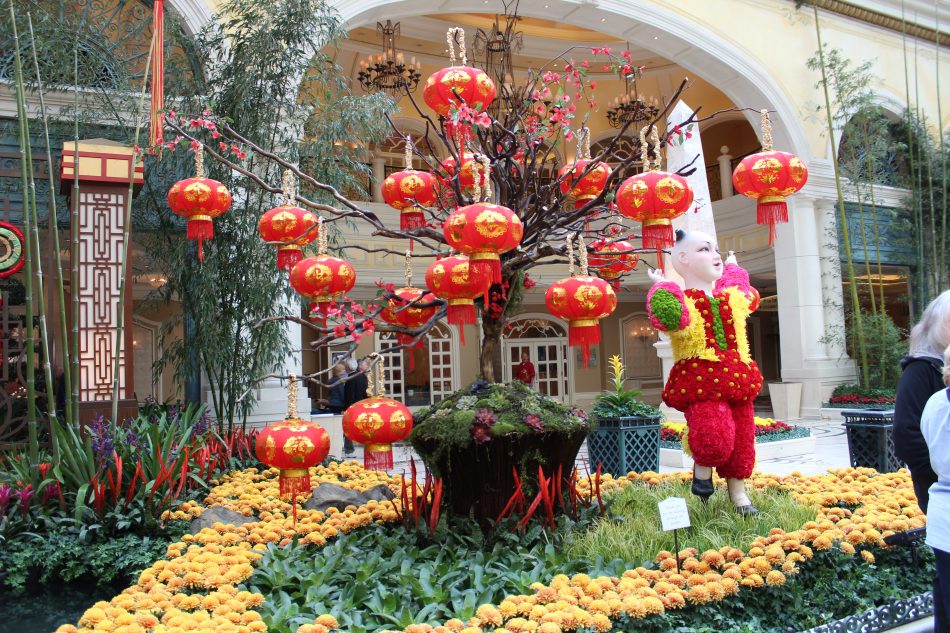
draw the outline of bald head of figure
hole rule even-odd
[[[673,247],[671,256],[673,267],[684,280],[685,287],[692,288],[708,289],[723,275],[723,262],[719,252],[717,242],[715,238],[701,231],[694,231],[690,232],[676,231],[676,241]]]

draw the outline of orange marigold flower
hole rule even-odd
[[[612,623],[609,618],[605,615],[601,614],[595,614],[592,619],[592,624],[597,631],[603,633],[612,629]]]
[[[867,550],[862,550],[860,555],[864,561],[870,564],[875,564],[875,557],[873,553]]]
[[[781,572],[777,570],[772,571],[768,572],[765,581],[768,585],[773,586],[780,586],[784,584],[786,580],[785,575]]]
[[[488,604],[483,604],[476,609],[476,617],[484,624],[490,624],[496,627],[501,625],[503,621],[502,615],[494,605]]]

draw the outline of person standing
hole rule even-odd
[[[341,414],[345,409],[345,392],[346,384],[344,380],[346,373],[346,367],[344,363],[340,362],[333,366],[332,371],[332,376],[328,384],[329,386],[328,409],[335,414]]]
[[[369,368],[368,362],[365,359],[358,362],[351,357],[348,361],[348,367],[350,371],[350,379],[346,382],[345,397],[345,408],[348,408],[355,403],[367,398],[368,380],[366,373]],[[355,452],[355,448],[353,442],[349,437],[344,437],[344,454],[351,454]]]
[[[930,396],[944,387],[941,377],[944,365],[943,352],[950,343],[950,289],[942,293],[927,306],[919,321],[913,328],[910,335],[909,352],[901,361],[903,372],[898,383],[894,415],[893,436],[896,456],[906,463],[911,473],[914,489],[921,509],[927,514],[928,500],[928,490],[938,479],[931,465],[930,456],[920,428],[921,414]]]
[[[934,616],[934,631],[950,631],[950,345],[944,352],[942,378],[947,387],[936,392],[928,400],[923,410],[920,421],[920,430],[928,448],[931,467],[938,479],[929,489],[929,511],[927,515],[927,533],[926,542],[935,551],[936,571],[933,584]]]
[[[515,379],[520,381],[530,386],[532,385],[535,379],[535,369],[530,360],[529,352],[525,350],[521,355],[521,361],[517,366],[515,370]]]

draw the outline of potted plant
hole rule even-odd
[[[455,513],[466,516],[472,513],[482,526],[487,526],[498,517],[515,490],[515,471],[527,494],[533,491],[540,466],[548,477],[560,471],[565,480],[570,477],[578,451],[589,429],[586,413],[539,394],[519,381],[512,385],[491,384],[480,380],[467,389],[460,390],[433,406],[416,411],[410,442],[434,476],[443,480],[443,499]]]
[[[592,412],[594,424],[588,438],[588,455],[593,468],[600,462],[603,471],[619,477],[631,471],[659,471],[660,425],[664,415],[658,408],[639,399],[643,392],[624,388],[624,367],[619,355],[612,355],[608,362],[612,376],[613,390],[604,392],[596,398]]]

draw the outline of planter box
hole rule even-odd
[[[815,437],[808,437],[777,441],[765,442],[756,442],[756,460],[763,460],[811,454],[815,449]],[[693,464],[693,459],[681,450],[660,448],[660,465],[678,468],[691,468]]]
[[[601,463],[602,472],[621,477],[632,471],[639,472],[651,471],[658,472],[660,463],[659,443],[660,439],[660,418],[638,417],[625,417],[621,418],[597,418],[596,427],[589,434],[587,440],[589,461],[592,471]]]
[[[784,382],[771,382],[767,384],[771,402],[774,419],[789,420],[799,419],[802,388],[802,383]]]

